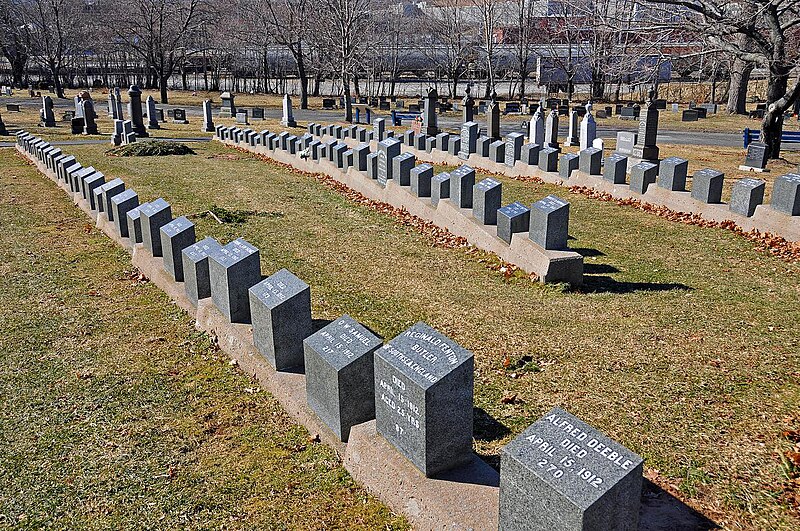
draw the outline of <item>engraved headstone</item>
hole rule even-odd
[[[431,180],[432,182],[434,167],[426,163],[414,167],[410,173],[410,184],[412,193],[418,197],[431,197]]]
[[[348,442],[351,427],[375,418],[374,351],[383,344],[380,339],[348,315],[344,315],[303,340],[307,401],[310,407],[341,441]]]
[[[724,173],[708,168],[696,172],[693,176],[693,181],[691,193],[691,197],[702,202],[712,204],[721,202],[721,198],[724,178]]]
[[[294,119],[292,109],[292,102],[290,97],[288,94],[284,94],[282,109],[283,111],[282,116],[281,125],[288,127],[296,127],[297,125]]]
[[[477,152],[477,142],[479,130],[479,124],[475,122],[467,122],[461,125],[461,131],[460,140],[461,148],[458,155],[461,159],[466,160],[470,154]]]
[[[497,140],[490,143],[489,148],[489,159],[494,162],[500,164],[504,163],[505,159],[506,145],[504,141],[500,140]]]
[[[442,172],[435,175],[431,182],[431,202],[434,207],[436,207],[441,199],[446,199],[450,197],[450,173]]]
[[[252,286],[249,290],[249,297],[253,328],[253,340],[257,349],[276,370],[282,370],[304,367],[303,342],[312,332],[310,288],[307,284],[286,269],[282,269],[271,276]]]
[[[774,182],[771,200],[771,209],[793,216],[800,216],[800,174],[791,173],[778,177]]]
[[[539,157],[538,166],[540,170],[547,172],[557,172],[559,149],[551,147],[545,147],[539,151]]]
[[[370,179],[377,180],[379,176],[379,153],[370,153],[367,157],[367,177]]]
[[[125,191],[125,184],[121,179],[116,178],[100,186],[98,190],[101,190],[100,203],[98,209],[104,212],[106,219],[111,222],[115,221],[115,216],[113,198],[117,195]]]
[[[450,200],[459,208],[472,208],[473,204],[473,188],[475,184],[476,174],[474,169],[466,165],[462,165],[449,173],[449,188]]]
[[[436,136],[436,143],[435,145],[440,151],[447,152],[449,151],[450,138],[450,134],[442,132]]]
[[[203,103],[203,126],[201,131],[206,132],[214,132],[214,125],[212,111],[211,100],[206,99]]]
[[[540,146],[536,144],[527,143],[523,146],[521,150],[521,161],[525,164],[529,166],[536,166],[538,165]]]
[[[655,101],[651,100],[645,107],[644,111],[640,113],[639,120],[639,126],[636,143],[631,154],[633,158],[639,161],[657,162],[659,159],[659,149],[656,143],[657,142],[659,115],[659,111]]]
[[[587,110],[586,114],[581,121],[580,128],[579,143],[580,151],[583,151],[590,147],[592,147],[597,135],[597,129],[596,122],[592,113],[591,104],[587,105]]]
[[[94,108],[94,103],[90,98],[86,98],[81,101],[84,127],[83,130],[83,134],[90,135],[95,135],[99,134],[96,122],[97,115]]]
[[[162,197],[139,207],[141,222],[143,243],[146,249],[155,257],[161,257],[162,253],[161,228],[172,220],[171,207]]]
[[[530,217],[530,209],[521,203],[515,202],[500,208],[497,212],[497,233],[498,237],[510,244],[514,233],[521,233],[529,231]]]
[[[129,98],[128,111],[134,132],[137,137],[148,137],[149,135],[144,125],[142,103],[141,99],[142,93],[138,86],[134,85],[131,85],[128,92]]]
[[[192,304],[196,306],[199,300],[211,297],[211,290],[209,268],[209,255],[222,247],[214,238],[207,237],[201,241],[185,247],[181,252],[181,258],[185,293]]]
[[[474,361],[472,353],[429,326],[420,322],[403,332],[374,353],[374,378],[376,427],[378,432],[429,478],[472,460]]]
[[[225,92],[221,94],[221,107],[220,111],[219,116],[229,118],[235,117],[237,109],[235,103],[235,95],[229,92]]]
[[[590,147],[580,151],[579,156],[579,168],[581,172],[590,175],[601,175],[602,159],[602,150],[594,147]]]
[[[486,178],[474,185],[473,190],[473,216],[479,220],[483,225],[497,225],[497,212],[501,205],[502,187],[500,182],[492,178]]]
[[[571,177],[573,171],[579,170],[579,163],[580,159],[578,154],[568,153],[561,156],[559,160],[559,175],[562,179],[567,180]]]
[[[736,181],[732,187],[731,198],[729,208],[731,211],[749,217],[753,215],[757,206],[763,203],[765,187],[765,181],[759,179],[747,178]]]
[[[577,110],[572,110],[569,114],[568,132],[567,139],[565,142],[565,146],[578,146],[580,143],[579,135],[580,127],[580,118],[579,114]]]
[[[370,153],[370,146],[366,143],[362,143],[353,149],[353,163],[356,170],[363,172],[367,170],[367,158]]]
[[[126,218],[128,229],[128,236],[133,244],[143,244],[143,239],[141,223],[140,209],[148,203],[146,203],[141,205],[133,207],[126,212]]]
[[[393,178],[393,159],[400,155],[401,145],[399,141],[392,138],[388,138],[378,143],[378,181],[381,186],[385,187],[388,180]]]
[[[762,170],[766,168],[768,159],[767,154],[767,147],[765,144],[758,142],[751,142],[748,146],[744,165],[738,168],[746,171],[751,169],[758,170]]]
[[[250,323],[251,317],[248,289],[261,281],[259,250],[243,239],[239,238],[216,250],[209,253],[209,273],[212,302],[231,323]]]
[[[688,174],[688,161],[677,157],[669,157],[660,162],[657,185],[662,188],[672,191],[684,191],[686,186],[686,182]]]
[[[529,125],[529,143],[540,146],[544,146],[544,118],[542,106],[539,105],[531,118]]]
[[[429,88],[424,99],[424,104],[422,129],[425,135],[435,137],[439,132],[437,124],[437,116],[436,111],[438,100],[438,94],[435,88]]]
[[[53,99],[49,96],[43,96],[42,99],[42,108],[40,112],[41,121],[41,125],[45,127],[56,127],[55,118],[53,108]]]
[[[496,100],[496,94],[493,90],[489,104],[486,111],[487,129],[487,136],[493,141],[499,140],[501,138],[500,131],[500,108]]]
[[[524,529],[534,531],[634,531],[638,529],[642,484],[643,459],[589,425],[559,408],[554,408],[502,449],[501,457],[499,529],[505,531]]]
[[[195,225],[189,220],[185,216],[181,216],[162,226],[160,230],[163,255],[163,265],[165,270],[178,282],[184,282],[184,273],[182,251],[186,248],[194,244],[196,240]]]
[[[637,134],[632,132],[624,131],[619,131],[617,134],[617,139],[616,152],[623,155],[631,155],[634,147],[637,141]]]
[[[546,119],[545,127],[544,146],[558,150],[560,150],[558,139],[558,134],[559,116],[557,110],[551,110]]]
[[[187,124],[189,123],[186,117],[186,110],[177,108],[173,110],[173,123],[180,124]]]
[[[645,194],[650,184],[654,184],[656,182],[659,169],[659,164],[643,161],[631,167],[630,180],[630,189],[640,194]]]
[[[506,166],[513,167],[516,161],[520,160],[522,157],[522,148],[525,138],[521,133],[511,133],[507,135],[505,145],[505,154],[504,158]]]
[[[152,96],[148,96],[146,100],[147,113],[148,121],[147,128],[153,130],[160,129],[159,119],[159,115],[154,98]],[[213,126],[211,130],[213,131]]]
[[[603,179],[614,184],[626,184],[626,173],[628,157],[618,153],[614,153],[605,159]]]
[[[563,250],[567,248],[569,215],[569,203],[555,196],[550,195],[534,203],[530,210],[530,221],[529,238],[541,247],[547,250]]]
[[[139,206],[139,201],[137,193],[132,189],[127,189],[111,198],[111,207],[110,212],[113,212],[114,220],[115,225],[120,236],[125,238],[129,237],[129,228],[127,214],[130,210]]]

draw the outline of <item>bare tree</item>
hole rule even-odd
[[[471,19],[468,12],[459,0],[441,0],[435,7],[427,9],[423,22],[423,27],[432,38],[431,46],[423,47],[423,52],[429,61],[435,64],[438,70],[450,80],[449,91],[450,97],[457,97],[457,91],[458,83],[466,74],[469,63],[476,59],[476,44],[480,27],[475,20]]]
[[[800,76],[790,84],[791,76],[800,59],[800,49],[792,44],[792,39],[800,26],[800,3],[796,0],[646,0],[652,4],[661,4],[672,10],[677,6],[683,8],[685,15],[680,23],[693,25],[714,45],[747,63],[752,63],[768,71],[767,107],[761,127],[761,139],[767,146],[769,158],[779,158],[784,114],[800,95]]]
[[[31,56],[50,74],[56,95],[60,98],[64,97],[62,78],[63,70],[75,50],[76,36],[79,25],[72,22],[78,19],[80,12],[80,3],[75,0],[32,0],[20,4],[24,30],[26,34],[25,38],[29,44]]]
[[[331,51],[338,68],[338,73],[341,78],[346,110],[345,121],[352,122],[353,116],[351,96],[351,82],[357,74],[357,57],[360,46],[364,44],[360,37],[365,33],[365,28],[369,15],[370,0],[322,0],[323,11],[328,14],[319,31],[323,41]]]
[[[139,55],[154,74],[158,82],[161,103],[168,103],[168,81],[187,52],[187,47],[191,44],[194,33],[202,22],[204,15],[204,0],[132,0],[124,3],[115,3],[108,11],[118,9],[119,17],[116,27],[118,37]]]
[[[16,86],[22,86],[29,55],[30,46],[29,35],[25,30],[22,13],[18,2],[2,1],[0,5],[0,51],[10,64],[13,82]]]

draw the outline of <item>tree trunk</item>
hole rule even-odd
[[[160,93],[160,104],[168,104],[168,95],[167,91],[168,77],[169,77],[166,73],[162,73],[159,77]]]
[[[752,71],[754,67],[753,63],[748,63],[736,57],[733,63],[731,71],[731,79],[728,93],[727,112],[730,114],[746,114],[746,99],[750,77]]]
[[[770,71],[767,92],[767,106],[761,128],[761,140],[767,147],[768,159],[780,159],[781,138],[783,123],[783,113],[795,99],[789,101],[787,92],[789,69],[776,64]]]
[[[345,122],[352,123],[353,117],[352,104],[350,96],[350,81],[345,67],[343,64],[342,69],[342,86],[344,94],[345,102],[345,107],[346,111]]]
[[[63,88],[60,77],[60,68],[54,61],[50,61],[49,65],[51,73],[53,80],[54,90],[56,94],[57,98],[64,98]]]
[[[295,56],[300,84],[300,109],[308,109],[308,78],[305,67],[302,50],[298,44],[298,50]]]

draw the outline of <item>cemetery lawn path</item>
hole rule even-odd
[[[137,278],[127,254],[87,223],[87,218],[51,183],[9,148],[0,151],[0,354],[0,528],[111,529],[406,529],[407,524],[354,483],[330,448],[313,441],[305,429],[293,423],[274,398],[228,363],[227,359],[157,287]]]

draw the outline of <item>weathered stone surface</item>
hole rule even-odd
[[[352,426],[375,418],[374,351],[382,345],[382,340],[348,315],[344,315],[303,340],[307,400],[310,407],[341,441],[347,442]]]
[[[753,215],[757,206],[763,203],[765,187],[765,181],[759,179],[747,178],[743,178],[734,183],[731,194],[731,198],[729,208],[732,211],[748,217]]]
[[[463,165],[449,173],[449,196],[451,201],[459,208],[472,208],[473,204],[473,187],[475,184],[476,171],[467,165]]]
[[[497,212],[501,205],[502,191],[502,186],[500,182],[492,178],[486,178],[474,185],[473,190],[473,216],[485,225],[493,225],[497,224]]]
[[[222,247],[216,239],[207,236],[206,238],[183,249],[181,255],[182,264],[184,276],[184,287],[187,297],[193,305],[197,305],[199,300],[207,298],[211,296],[211,289],[209,267],[209,255]]]
[[[239,238],[219,249],[212,251],[209,255],[209,270],[212,302],[230,322],[239,323],[249,323],[251,318],[248,292],[249,288],[261,281],[259,250],[243,239]]]
[[[531,206],[529,238],[545,250],[562,250],[567,249],[569,214],[569,203],[555,196],[550,195],[535,203]]]
[[[182,250],[195,243],[196,237],[194,224],[184,216],[173,220],[161,227],[161,237],[162,249],[164,257],[163,261],[164,269],[178,282],[184,282],[184,272],[182,254]]]
[[[140,206],[139,210],[141,222],[142,238],[145,248],[155,257],[162,257],[162,246],[160,228],[168,223],[172,220],[171,207],[163,198],[159,198],[154,201]]]
[[[472,459],[473,409],[473,376],[474,362],[472,353],[420,321],[375,352],[374,379],[377,431],[422,472],[430,477],[468,462]]]
[[[253,338],[256,348],[277,371],[304,367],[303,340],[312,334],[312,324],[309,286],[286,269],[281,270],[249,288],[249,299],[253,328]]]
[[[520,233],[529,231],[530,221],[530,209],[521,203],[515,202],[500,208],[497,212],[497,236],[510,244],[514,233]]]

